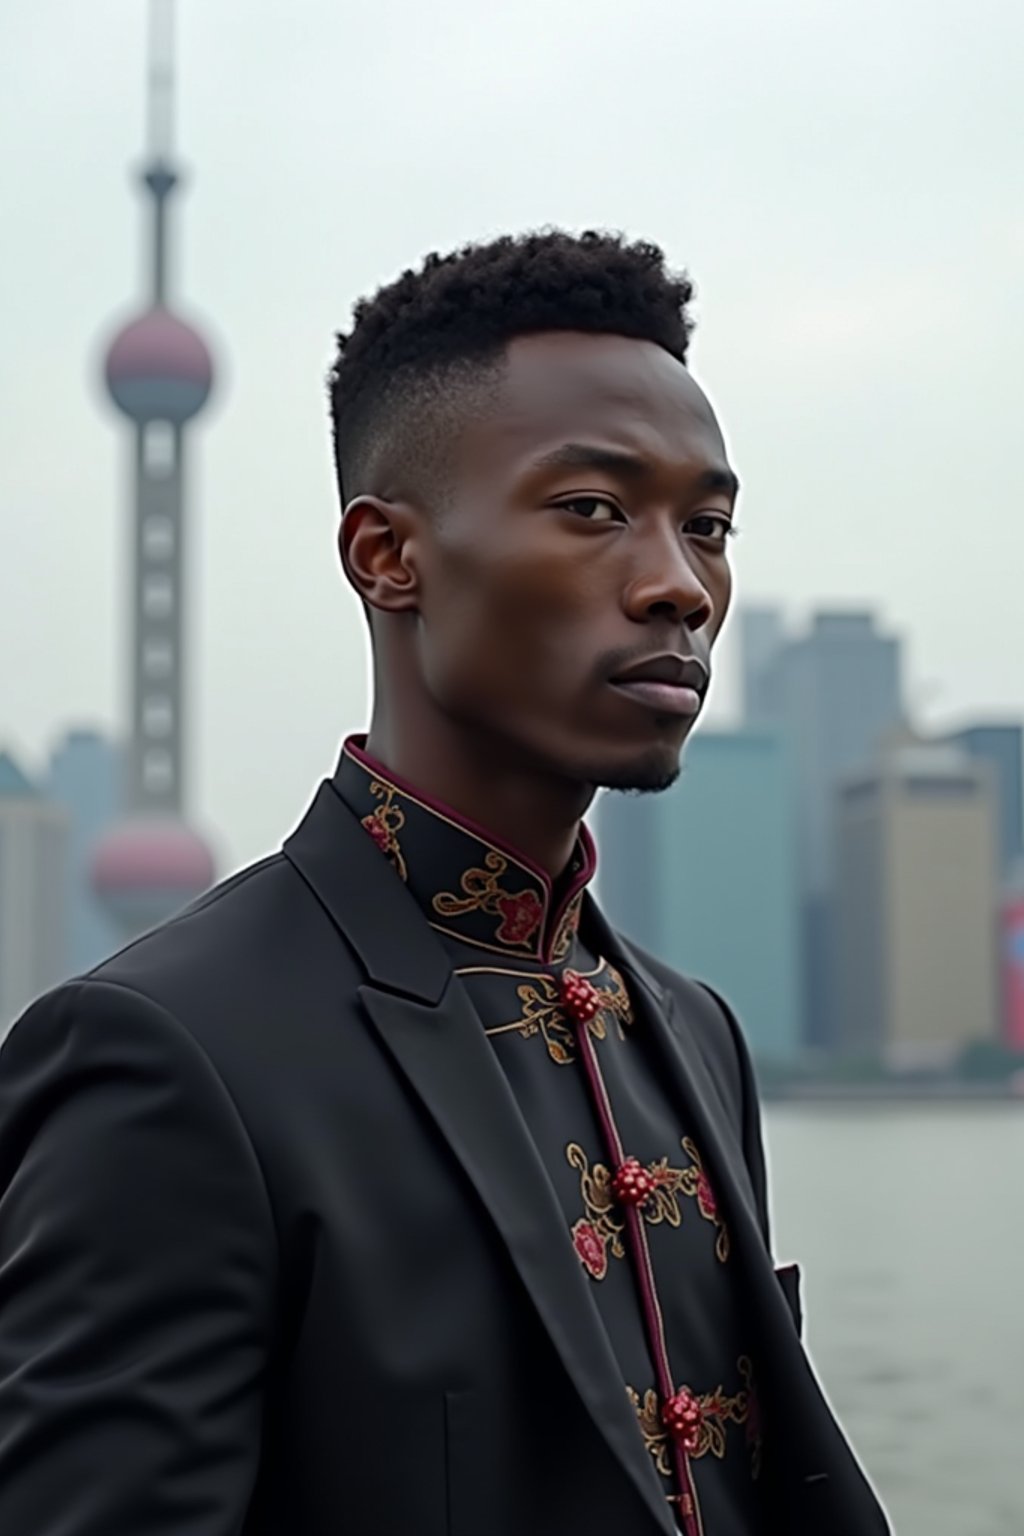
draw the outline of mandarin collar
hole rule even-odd
[[[335,780],[337,791],[402,879],[436,930],[481,949],[552,964],[567,959],[577,934],[583,895],[596,870],[596,850],[588,829],[583,825],[559,895],[549,874],[528,858],[451,808],[428,797],[366,753],[364,736],[346,740]]]

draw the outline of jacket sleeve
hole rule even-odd
[[[262,1387],[272,1327],[276,1245],[268,1197],[251,1143],[222,1081],[193,1037],[158,1005],[122,986],[89,981],[70,984],[37,1003],[14,1027],[0,1052],[0,1532],[31,1536],[233,1536],[241,1529],[259,1457]]]

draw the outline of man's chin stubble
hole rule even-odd
[[[605,767],[594,774],[591,780],[597,787],[627,793],[657,793],[665,791],[677,781],[681,772],[681,765],[678,757],[670,758],[662,751],[632,762]]]

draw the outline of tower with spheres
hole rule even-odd
[[[110,398],[131,425],[131,503],[130,712],[125,769],[123,820],[106,833],[92,855],[93,888],[126,939],[163,920],[211,885],[215,870],[208,844],[185,820],[187,756],[186,451],[189,429],[208,401],[214,378],[211,353],[199,332],[173,311],[168,295],[169,214],[180,177],[171,160],[171,0],[150,0],[149,150],[141,178],[148,204],[148,303],[116,333],[106,353],[105,378]]]

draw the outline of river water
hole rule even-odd
[[[1024,1536],[1024,1105],[874,1106],[828,1105],[768,1105],[766,1135],[771,1166],[776,1248],[780,1262],[797,1259],[802,1265],[807,1342],[822,1382],[891,1516],[897,1536]]]

